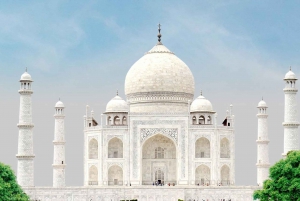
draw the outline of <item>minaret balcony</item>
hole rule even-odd
[[[22,123],[18,123],[17,126],[19,128],[33,128],[34,126],[35,125],[31,123],[21,122]]]
[[[21,159],[31,159],[35,158],[35,155],[22,155],[18,154],[17,153],[16,158]]]
[[[283,91],[286,92],[290,92],[294,93],[298,92],[298,89],[294,88],[284,88]]]
[[[282,125],[284,126],[297,127],[300,125],[299,122],[283,122]]]
[[[34,92],[30,89],[20,89],[22,90],[18,90],[19,94],[31,94]]]

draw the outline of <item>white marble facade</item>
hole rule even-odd
[[[89,111],[89,106],[84,119],[85,146],[84,151],[84,186],[131,186],[152,185],[156,183],[183,185],[227,186],[235,184],[235,156],[234,115],[232,115],[232,106],[226,117],[218,120],[222,122],[226,119],[223,125],[217,125],[217,115],[211,104],[202,94],[194,100],[194,80],[193,75],[187,65],[172,52],[159,42],[130,68],[127,74],[125,82],[125,92],[127,100],[123,100],[118,94],[107,104],[106,111],[100,116],[95,117],[94,113]]]
[[[261,188],[262,183],[268,176],[269,163],[268,148],[268,136],[266,106],[264,101],[259,102],[258,125],[258,132],[257,179],[259,186],[235,186],[235,125],[232,104],[226,112],[226,116],[218,119],[217,113],[213,109],[212,103],[201,94],[194,100],[194,91],[195,87],[193,74],[185,63],[161,43],[160,38],[158,43],[129,69],[125,81],[125,90],[126,100],[117,95],[109,101],[103,114],[96,114],[87,107],[84,117],[84,183],[82,187],[65,187],[65,174],[66,168],[64,127],[65,109],[63,103],[59,101],[55,106],[55,120],[53,170],[53,187],[34,187],[33,137],[32,132],[33,127],[31,110],[32,78],[26,71],[21,77],[21,88],[19,92],[21,96],[20,107],[18,155],[18,182],[33,200],[81,200],[118,201],[125,198],[153,201],[153,200],[166,201],[181,199],[210,200],[230,199],[231,201],[252,200],[252,194],[254,190]],[[298,149],[298,142],[294,142],[298,135],[298,126],[296,106],[296,81],[295,74],[290,71],[285,76],[286,87],[284,90],[286,99],[285,106],[284,139],[284,155],[290,150]],[[155,183],[163,186],[153,185]]]

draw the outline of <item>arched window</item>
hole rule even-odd
[[[123,125],[127,125],[127,119],[124,115],[122,122]]]
[[[197,167],[195,171],[195,184],[198,185],[198,184],[201,185],[210,185],[210,181],[211,177],[210,172],[210,168],[208,166],[204,165],[201,165]]]
[[[109,116],[108,115],[107,121],[107,125],[112,125],[111,121],[111,117]]]
[[[108,171],[108,185],[123,185],[123,172],[122,168],[116,165],[114,165],[110,167]]]
[[[89,169],[89,185],[98,185],[98,171],[96,166],[92,165]]]
[[[208,116],[207,119],[207,124],[212,124],[211,120],[211,116]]]
[[[230,144],[228,139],[227,138],[223,138],[220,142],[220,158],[230,158]]]
[[[195,143],[195,158],[210,158],[210,142],[207,138],[203,137],[199,138]]]
[[[121,121],[120,123],[120,119],[117,115],[114,119],[114,125],[120,125]]]
[[[195,124],[193,125],[197,124],[197,120],[195,116],[193,116],[192,119],[192,124]]]
[[[221,183],[223,186],[227,186],[230,185],[230,169],[227,165],[223,165],[221,169]]]
[[[123,158],[123,143],[120,139],[115,137],[116,138],[111,139],[108,144],[108,158]]]
[[[199,119],[199,124],[205,124],[205,117],[204,116],[200,116]]]
[[[155,150],[155,158],[160,159],[164,158],[164,149],[160,147],[157,147]]]
[[[98,159],[98,143],[96,139],[92,139],[91,141],[90,139],[89,146],[89,159]]]

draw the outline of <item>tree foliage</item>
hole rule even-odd
[[[18,184],[16,180],[16,175],[15,177],[14,173],[10,167],[10,166],[4,164],[0,162],[0,201],[28,201],[30,200],[28,196],[26,195]]]
[[[282,159],[270,168],[270,175],[268,180],[264,181],[262,190],[258,190],[254,192],[254,199],[260,199],[260,201],[300,201],[300,151],[290,151],[287,155],[286,159]]]

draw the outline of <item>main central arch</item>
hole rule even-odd
[[[166,184],[171,183],[171,184],[176,183],[177,179],[176,158],[176,146],[173,141],[169,138],[165,136],[160,134],[156,134],[145,141],[142,147],[142,185],[151,185],[156,182],[159,184],[162,183]]]

